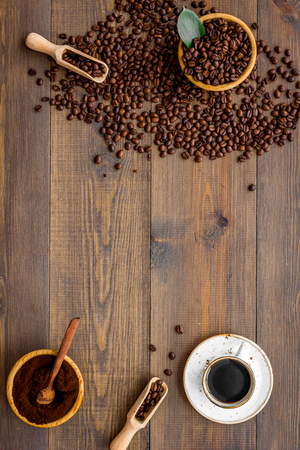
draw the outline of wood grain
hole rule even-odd
[[[255,284],[256,252],[256,197],[247,190],[247,186],[256,180],[256,159],[252,159],[244,165],[237,163],[237,157],[235,153],[223,159],[212,162],[205,158],[202,164],[198,165],[192,161],[184,161],[179,153],[165,161],[158,158],[153,158],[151,211],[152,261],[151,286],[151,343],[157,345],[158,351],[151,356],[151,374],[164,377],[169,387],[169,394],[150,426],[150,436],[151,448],[158,450],[169,448],[173,450],[204,448],[218,450],[252,450],[256,448],[255,419],[232,427],[211,422],[203,418],[192,408],[184,394],[182,380],[184,366],[189,353],[201,341],[211,335],[230,332],[240,334],[255,340],[256,288]],[[248,24],[256,21],[256,1],[234,1],[229,3],[225,1],[212,2],[222,12],[238,16]],[[183,335],[176,334],[174,327],[180,323],[185,331]],[[223,216],[229,220],[229,227],[221,227],[220,220]],[[166,379],[163,372],[166,367],[173,371],[172,377]],[[177,358],[171,362],[167,355],[171,351],[175,352]]]
[[[300,280],[299,275],[299,241],[300,237],[299,216],[299,198],[300,194],[299,181],[299,133],[296,129],[294,142],[281,147],[275,147],[267,156],[259,161],[258,170],[257,203],[257,228],[258,232],[257,263],[257,335],[258,343],[267,352],[273,366],[274,376],[274,388],[270,401],[257,420],[257,449],[261,450],[267,448],[271,450],[283,449],[296,450],[300,448],[299,428],[300,424],[299,405],[299,368],[300,362],[299,329],[300,324],[299,301]],[[279,44],[283,49],[290,48],[292,52],[291,59],[296,61],[297,68],[300,59],[299,42],[300,35],[299,20],[300,8],[297,2],[290,0],[288,2],[263,0],[258,3],[259,36],[272,46]],[[296,92],[295,83],[287,83],[282,78],[277,82]],[[285,94],[279,101],[287,101]],[[280,29],[280,37],[276,31]],[[271,90],[276,89],[273,84]]]
[[[235,153],[212,163],[206,157],[201,165],[182,160],[180,153],[162,160],[153,150],[152,164],[134,151],[124,161],[122,171],[115,171],[116,157],[107,151],[96,124],[88,125],[79,121],[67,122],[65,114],[45,105],[41,114],[34,111],[41,98],[52,93],[47,82],[39,88],[27,73],[30,67],[36,68],[40,77],[48,65],[44,56],[25,48],[23,39],[33,30],[59,44],[58,33],[83,34],[113,9],[112,2],[57,0],[21,2],[3,0],[1,4],[0,121],[0,383],[0,450],[104,450],[125,424],[127,412],[152,376],[163,377],[169,387],[169,393],[148,426],[134,437],[129,450],[229,450],[299,450],[299,279],[298,275],[299,245],[299,196],[298,131],[293,144],[275,148],[267,155],[239,164]],[[184,365],[190,351],[206,337],[225,332],[241,334],[258,342],[269,356],[274,370],[274,390],[269,403],[256,419],[232,427],[213,423],[200,416],[188,402],[183,391],[182,378]],[[25,353],[42,347],[58,349],[69,319],[80,315],[81,321],[68,354],[79,366],[85,382],[85,395],[80,409],[69,422],[49,432],[27,426],[13,414],[6,401],[4,385],[11,366]],[[248,24],[259,22],[258,36],[272,46],[291,47],[294,61],[299,61],[299,6],[295,0],[221,0],[210,3],[222,12],[236,15]],[[93,165],[93,157],[100,152],[103,158],[101,165]],[[174,331],[179,323],[185,328],[182,336]],[[263,74],[269,67],[261,58],[260,70]],[[157,345],[157,352],[149,354],[149,343]],[[252,183],[258,184],[255,193],[246,189]],[[167,358],[171,350],[177,355],[173,362]],[[166,367],[173,371],[172,377],[164,377]],[[222,216],[228,219],[228,227],[222,226]]]
[[[33,428],[20,421],[10,408],[5,396],[5,384],[9,371],[19,358],[30,351],[48,346],[49,283],[48,263],[49,229],[49,152],[50,122],[49,108],[37,114],[33,109],[49,91],[49,86],[37,87],[36,82],[37,77],[30,77],[27,72],[31,67],[35,68],[41,77],[43,67],[38,54],[32,52],[25,47],[24,41],[27,34],[33,29],[49,37],[50,25],[49,21],[50,1],[19,2],[13,1],[1,1],[0,10],[1,17],[0,108],[0,381],[1,385],[0,404],[0,449],[47,449],[48,431]]]
[[[96,124],[90,125],[78,121],[68,122],[64,113],[53,110],[51,122],[52,133],[51,146],[51,254],[50,265],[51,281],[50,342],[52,348],[57,348],[69,319],[74,316],[80,316],[81,320],[69,353],[82,371],[86,389],[82,405],[76,415],[64,426],[50,432],[49,450],[106,449],[125,424],[127,413],[149,380],[149,360],[148,349],[150,300],[149,295],[150,268],[149,264],[150,226],[150,163],[144,158],[132,152],[123,163],[123,170],[117,171],[113,168],[117,158],[108,152]],[[84,34],[111,10],[108,4],[96,1],[80,2],[54,0],[52,4],[52,39],[55,43],[59,33]],[[148,430],[142,430],[134,438],[130,448],[137,450],[146,447]],[[103,156],[101,165],[95,165],[92,158],[99,153]],[[133,173],[133,169],[138,169],[138,173]]]

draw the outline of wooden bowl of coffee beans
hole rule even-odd
[[[223,91],[235,88],[245,80],[251,73],[255,64],[257,56],[257,50],[256,41],[249,27],[242,21],[236,17],[231,15],[219,13],[213,13],[199,18],[205,24],[206,34],[203,39],[194,39],[192,47],[189,50],[180,39],[178,51],[178,56],[180,65],[183,72],[190,81],[197,87],[210,91]]]

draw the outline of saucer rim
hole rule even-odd
[[[225,333],[221,334],[215,335],[209,337],[205,339],[201,342],[193,349],[186,362],[184,367],[183,374],[183,385],[185,393],[189,402],[194,409],[201,415],[212,422],[231,425],[241,423],[249,420],[257,415],[266,405],[270,398],[273,388],[274,382],[274,378],[272,366],[270,361],[268,357],[261,347],[253,341],[243,336],[235,334],[229,333]],[[211,339],[225,337],[227,336],[234,337],[242,340],[247,342],[255,347],[262,355],[266,361],[267,365],[269,369],[270,379],[270,386],[268,392],[264,401],[254,412],[245,418],[232,420],[233,421],[215,419],[207,415],[195,407],[197,406],[193,404],[188,392],[186,385],[186,380],[185,382],[187,367],[189,362],[196,349],[202,345],[205,342]],[[239,410],[238,406],[235,410]]]

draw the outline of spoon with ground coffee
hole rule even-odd
[[[43,405],[47,405],[53,402],[55,395],[55,390],[53,384],[63,362],[68,350],[70,346],[79,322],[81,318],[73,318],[70,322],[65,334],[58,353],[53,366],[46,386],[37,394],[36,402]]]
[[[27,37],[25,42],[27,46],[33,50],[48,54],[55,60],[57,64],[66,68],[97,83],[103,83],[107,76],[109,70],[107,65],[102,61],[67,45],[56,45],[50,42],[40,35],[36,33],[30,33]]]

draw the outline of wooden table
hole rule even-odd
[[[299,429],[299,284],[298,270],[300,229],[299,202],[300,195],[297,132],[293,144],[275,148],[259,159],[255,156],[245,164],[237,163],[235,154],[212,163],[206,157],[202,165],[183,160],[179,153],[162,161],[154,149],[151,163],[141,155],[130,153],[121,171],[114,170],[115,158],[106,151],[97,126],[65,121],[65,115],[46,105],[41,114],[33,111],[43,95],[51,95],[48,81],[40,88],[26,72],[33,66],[41,77],[47,65],[44,56],[25,48],[24,39],[33,30],[58,43],[58,33],[83,34],[112,10],[112,2],[57,0],[1,1],[1,25],[0,186],[0,380],[0,448],[7,450],[105,450],[124,424],[127,411],[151,376],[163,376],[164,369],[171,368],[174,375],[167,379],[169,394],[149,426],[134,438],[129,450],[149,449],[154,450],[296,450],[300,448]],[[245,423],[229,426],[213,423],[200,416],[188,403],[182,384],[183,367],[190,351],[205,338],[220,333],[241,334],[257,342],[268,354],[274,369],[274,391],[266,408],[255,418]],[[69,354],[82,370],[86,389],[83,404],[75,417],[66,424],[50,431],[29,427],[16,417],[6,401],[5,382],[12,365],[25,353],[40,348],[57,349],[70,319],[75,316],[82,319]],[[212,4],[222,11],[236,15],[248,23],[259,22],[258,36],[274,47],[291,48],[295,60],[299,61],[299,4],[292,0],[218,0]],[[99,152],[104,156],[101,168],[93,163],[93,156]],[[178,323],[184,327],[184,335],[177,335],[174,329]],[[157,345],[157,352],[149,354],[149,343]],[[168,359],[169,350],[177,353],[174,362]],[[251,183],[258,185],[254,193],[246,189]],[[227,228],[220,224],[221,217],[229,219]],[[265,72],[267,67],[261,62],[260,71]]]

